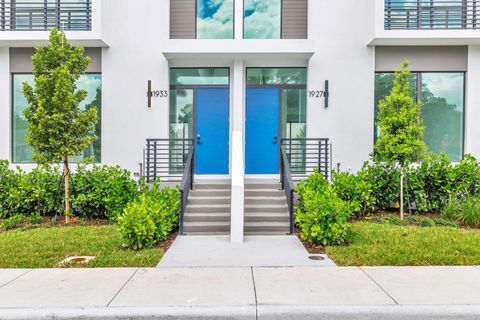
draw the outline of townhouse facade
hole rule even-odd
[[[87,73],[80,78],[78,86],[89,93],[82,107],[98,106],[102,119],[97,128],[98,140],[78,158],[93,157],[97,162],[116,165],[153,178],[183,178],[189,149],[195,146],[191,173],[198,177],[234,179],[242,184],[242,177],[277,177],[283,172],[281,145],[287,146],[287,160],[293,173],[305,173],[317,166],[326,172],[333,168],[358,170],[371,154],[378,129],[375,125],[376,106],[392,87],[394,71],[404,59],[410,60],[415,97],[423,106],[422,116],[426,127],[425,140],[430,150],[447,154],[452,161],[458,161],[467,153],[480,157],[480,54],[480,32],[477,25],[479,9],[476,0],[135,0],[1,0],[0,5],[0,158],[28,169],[33,166],[31,148],[25,143],[26,125],[22,113],[27,105],[21,91],[21,82],[32,81],[31,57],[35,46],[47,43],[49,29],[59,26],[73,43],[84,46],[92,60]]]

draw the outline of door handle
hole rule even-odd
[[[197,139],[197,144],[201,144],[201,135],[199,134],[197,134],[196,141]]]
[[[274,142],[274,144],[278,144],[278,136],[274,136],[273,144]]]

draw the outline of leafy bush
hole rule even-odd
[[[452,171],[453,167],[447,156],[443,154],[439,155],[429,154],[422,163],[417,166],[411,166],[407,173],[408,181],[406,187],[407,192],[411,202],[415,202],[418,210],[425,212],[437,212],[443,209],[454,190],[452,182]]]
[[[107,166],[94,166],[90,170],[84,165],[79,165],[77,171],[72,177],[73,192],[71,200],[73,210],[76,215],[90,219],[95,218],[107,218],[112,220],[116,220],[117,216],[123,211],[127,204],[136,198],[139,194],[136,182],[132,180],[130,172],[119,167]]]
[[[0,224],[0,229],[7,230],[15,228],[24,222],[24,217],[21,215],[17,214],[15,215],[14,215],[9,218],[3,220]]]
[[[315,172],[305,181],[300,183],[297,187],[300,203],[296,215],[295,221],[301,232],[301,237],[306,241],[316,245],[336,245],[345,243],[347,241],[348,227],[347,220],[352,213],[350,205],[339,197],[333,187],[324,178],[322,174]]]
[[[17,215],[29,217],[33,214],[41,216],[55,216],[63,214],[63,197],[62,174],[56,166],[38,166],[27,173],[19,168],[15,170],[9,169],[9,161],[0,161],[0,219],[5,219]],[[129,172],[118,167],[96,166],[90,169],[83,165],[79,165],[72,182],[72,207],[76,215],[90,219],[95,218],[109,218],[114,220],[124,209],[127,204],[138,197],[139,193],[136,182],[131,179]]]
[[[453,178],[452,187],[454,193],[458,195],[459,194],[464,196],[469,195],[480,195],[480,165],[478,161],[473,156],[469,155],[465,155],[464,159],[458,164],[453,166],[452,171]]]
[[[147,248],[158,242],[166,240],[167,236],[172,233],[177,225],[180,207],[179,191],[176,189],[167,188],[160,190],[158,181],[152,188],[145,188],[140,197],[127,205],[126,209],[118,218],[119,228],[124,240],[124,246],[136,250]]]
[[[346,172],[339,173],[333,172],[332,184],[335,191],[340,198],[350,204],[351,210],[356,215],[363,215],[373,211],[375,207],[375,200],[372,194],[372,189],[370,184],[359,176]]]
[[[156,227],[151,212],[152,207],[150,206],[151,202],[145,194],[142,194],[139,199],[128,204],[123,214],[118,217],[119,228],[124,240],[124,246],[137,250],[150,247],[155,243],[155,237]]]
[[[371,190],[371,208],[369,208],[372,212],[385,209],[390,208],[391,204],[398,201],[399,191],[400,171],[393,165],[380,162],[366,162],[358,175],[361,180],[365,181]]]
[[[53,215],[62,212],[62,204],[59,200],[59,180],[61,176],[57,169],[49,166],[38,167],[27,173],[20,169],[16,171],[8,169],[8,162],[2,161],[0,165],[0,216],[5,218],[16,215],[28,216],[32,213],[37,213],[41,215]]]
[[[463,225],[474,228],[480,227],[480,197],[474,196],[469,195],[464,198],[454,198],[449,201],[445,207],[444,212],[445,215],[448,219],[456,221]]]

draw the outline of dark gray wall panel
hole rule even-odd
[[[404,59],[410,60],[410,70],[415,71],[467,71],[468,67],[468,47],[464,46],[387,46],[381,47],[376,47],[376,71],[393,71],[397,69]]]
[[[170,0],[170,39],[196,39],[196,0]]]
[[[306,39],[308,36],[308,0],[283,0],[282,15],[282,39]]]
[[[33,70],[33,66],[31,60],[31,58],[34,53],[34,48],[10,48],[10,73],[31,73]],[[102,48],[85,48],[85,54],[91,58],[91,62],[89,65],[87,72],[96,73],[102,72]]]

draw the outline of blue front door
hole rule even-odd
[[[246,117],[246,174],[277,174],[279,171],[279,109],[280,89],[276,88],[247,88]]]
[[[195,135],[196,143],[196,174],[229,174],[229,88],[204,88],[196,90],[195,102],[196,104],[196,131]]]

